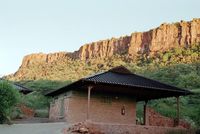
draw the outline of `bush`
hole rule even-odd
[[[179,84],[177,86],[185,88],[199,88],[200,86],[200,76],[195,72],[191,72],[191,73],[186,75],[182,75],[180,74],[178,81],[179,79]]]
[[[9,122],[10,116],[12,109],[18,101],[19,99],[19,92],[12,87],[12,85],[8,84],[10,83],[4,81],[0,81],[0,123],[3,123],[8,120]]]

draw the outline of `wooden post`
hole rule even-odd
[[[176,97],[177,103],[177,123],[176,121],[177,124],[175,125],[179,126],[180,114],[180,104],[179,97],[180,96]]]
[[[90,99],[92,86],[88,86],[88,99],[87,112],[87,120],[89,120],[90,116]]]
[[[149,120],[148,115],[149,117],[148,113],[147,106],[148,101],[145,101],[144,108],[144,115],[143,119],[144,117],[143,123],[144,121],[144,125],[149,125]]]

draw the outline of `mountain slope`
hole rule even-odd
[[[7,76],[7,79],[16,81],[17,80],[36,80],[40,79],[59,80],[75,80],[98,71],[101,70],[106,70],[114,66],[120,65],[122,64],[130,67],[135,64],[140,65],[144,62],[151,62],[159,64],[162,59],[164,61],[163,65],[167,65],[172,57],[171,62],[178,63],[188,63],[198,61],[200,56],[199,52],[200,34],[200,19],[194,19],[188,22],[183,21],[175,23],[169,24],[163,23],[157,28],[150,30],[146,32],[141,32],[133,33],[129,36],[127,36],[94,42],[83,45],[79,50],[72,53],[63,52],[48,54],[39,53],[37,54],[31,54],[24,57],[22,64],[19,69],[15,74]],[[191,51],[192,51],[189,55],[186,51]],[[175,56],[174,52],[177,54]],[[195,55],[193,52],[194,49]]]

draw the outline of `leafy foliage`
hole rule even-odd
[[[199,71],[200,64],[198,63],[194,63],[192,64],[180,64],[168,66],[167,67],[163,67],[153,70],[147,70],[142,73],[144,75],[151,78],[167,83],[183,88],[190,88],[194,89],[195,88],[199,88],[200,86],[200,74],[199,76],[200,69]]]
[[[8,120],[12,109],[16,103],[17,103],[19,99],[19,95],[18,91],[13,88],[9,83],[4,81],[0,81],[0,123],[4,123],[7,119]]]

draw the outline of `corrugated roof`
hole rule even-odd
[[[157,81],[134,74],[126,68],[122,66],[118,66],[120,67],[116,67],[106,72],[86,77],[71,84],[67,86],[60,89],[55,90],[46,94],[48,96],[53,96],[61,93],[68,89],[72,89],[75,87],[80,87],[84,85],[88,85],[92,83],[97,84],[105,84],[114,86],[129,87],[130,90],[137,90],[138,92],[142,92],[134,87],[140,88],[145,90],[142,91],[150,91],[151,89],[160,91],[164,91],[173,92],[172,94],[172,96],[174,92],[177,95],[186,95],[191,93],[190,91],[173,86]],[[113,91],[115,90],[114,88]]]
[[[106,83],[110,84],[123,85],[137,87],[151,88],[160,89],[178,90],[182,90],[182,89],[166,84],[150,79],[134,74],[127,74],[117,73],[109,71],[108,72],[100,74],[101,75],[96,75],[92,77],[89,77],[83,80],[94,82]]]
[[[14,88],[18,90],[20,90],[18,91],[24,94],[27,94],[32,92],[32,90],[25,87],[16,83],[13,83]]]

